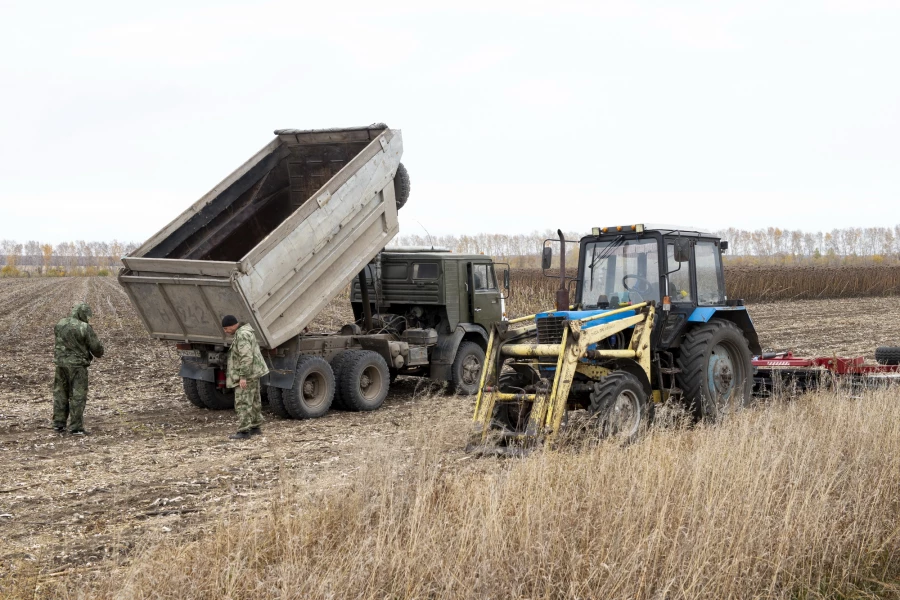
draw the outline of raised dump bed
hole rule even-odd
[[[151,335],[157,339],[204,343],[226,343],[220,320],[227,313],[252,324],[263,347],[273,348],[298,335],[324,306],[348,284],[399,231],[397,212],[409,191],[408,178],[400,162],[402,147],[401,132],[379,124],[363,127],[320,130],[277,130],[276,138],[135,251],[122,259],[126,267],[118,277]]]

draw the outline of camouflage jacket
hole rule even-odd
[[[55,338],[54,361],[57,366],[72,367],[86,367],[90,365],[94,357],[101,357],[104,352],[104,348],[88,321],[91,314],[90,308],[85,303],[79,303],[74,306],[69,317],[61,319],[54,328]]]
[[[241,378],[248,379],[257,379],[267,374],[269,370],[263,358],[253,328],[248,324],[242,324],[235,332],[233,341],[228,354],[226,386],[232,388],[238,385]]]

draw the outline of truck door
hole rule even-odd
[[[479,324],[488,329],[491,323],[500,321],[502,317],[502,311],[500,299],[500,294],[492,263],[470,263],[469,267],[471,272],[470,287],[470,303],[473,308],[472,322]]]

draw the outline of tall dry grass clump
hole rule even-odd
[[[284,494],[275,498],[267,512],[222,522],[210,536],[185,545],[163,544],[135,558],[126,574],[106,583],[105,596],[120,598],[651,598],[826,598],[900,597],[900,403],[895,390],[865,393],[858,400],[826,392],[788,403],[746,411],[721,427],[653,431],[645,440],[624,449],[611,444],[536,453],[525,459],[458,459],[463,432],[422,435],[416,460],[404,462],[386,445],[382,462],[360,472],[347,487],[315,495]]]

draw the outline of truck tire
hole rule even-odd
[[[696,419],[714,423],[719,422],[736,408],[745,407],[750,401],[753,383],[752,359],[748,343],[739,327],[732,322],[714,319],[688,331],[681,343],[677,365],[681,372],[676,375],[676,381],[684,394],[683,398],[688,409],[692,410]]]
[[[283,403],[290,416],[296,419],[308,419],[320,417],[327,413],[332,403],[335,391],[335,380],[331,367],[324,358],[316,356],[301,356],[298,361],[295,370],[294,384],[291,390],[284,390],[282,394]]]
[[[472,395],[477,394],[485,358],[484,350],[478,344],[468,341],[462,341],[459,346],[453,363],[451,367],[451,377],[450,384],[451,390],[458,394],[465,395]]]
[[[900,347],[883,346],[876,348],[875,359],[878,364],[887,365],[900,365]]]
[[[339,410],[347,410],[347,407],[343,399],[341,382],[342,378],[343,367],[347,360],[352,355],[350,350],[339,352],[331,361],[331,367],[334,375],[335,387],[335,392],[332,407]]]
[[[225,410],[234,408],[234,390],[227,388],[219,389],[215,383],[205,381],[197,380],[197,387],[200,398],[206,407],[212,410]]]
[[[382,356],[376,352],[364,350],[346,351],[347,357],[342,365],[340,383],[342,402],[347,410],[358,411],[374,411],[382,405],[389,391],[390,373],[386,362]]]
[[[398,210],[404,206],[408,200],[411,189],[411,184],[409,174],[404,164],[400,163],[394,178],[394,185],[396,204]]]
[[[650,401],[642,384],[633,374],[617,370],[594,383],[594,389],[590,396],[589,412],[596,421],[600,439],[615,438],[625,443],[631,443],[640,437],[649,427],[653,420],[654,406]]]
[[[183,388],[185,396],[190,403],[196,407],[205,409],[206,405],[203,401],[199,394],[196,380],[184,377],[183,380]]]
[[[289,390],[285,390],[272,386],[267,386],[268,403],[271,410],[276,416],[287,419],[291,417],[284,404],[283,397],[283,393],[289,393]]]

